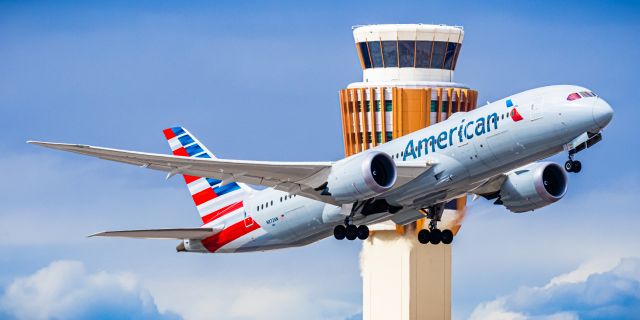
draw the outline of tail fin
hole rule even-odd
[[[215,179],[183,175],[194,202],[205,226],[214,221],[220,222],[234,213],[243,209],[243,201],[253,189],[241,183],[232,182],[222,185],[222,181]],[[191,134],[185,129],[181,127],[173,127],[162,130],[174,155],[179,156],[203,158],[216,158],[213,154]]]

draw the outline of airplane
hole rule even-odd
[[[468,112],[456,112],[446,120],[338,161],[310,162],[279,162],[218,159],[193,135],[183,127],[172,127],[163,131],[173,155],[129,151],[76,144],[27,141],[36,145],[167,172],[167,178],[182,174],[204,225],[194,228],[106,231],[91,236],[172,239],[181,240],[176,249],[180,252],[221,253],[261,251],[306,245],[331,236],[339,240],[368,239],[369,225],[389,220],[404,225],[425,217],[430,219],[428,228],[419,231],[417,237],[420,244],[451,244],[454,235],[450,229],[438,229],[446,203],[454,199],[471,194],[491,200],[513,212],[528,212],[556,202],[566,194],[568,183],[567,172],[579,173],[583,165],[573,156],[602,140],[602,131],[612,119],[613,111],[609,104],[590,90],[579,86],[559,85],[537,88],[519,93]],[[540,160],[565,151],[569,157],[563,167],[555,163]],[[256,185],[267,187],[259,190]]]

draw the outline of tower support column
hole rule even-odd
[[[361,255],[361,272],[363,279],[363,320],[397,319],[402,320],[435,319],[451,319],[451,245],[423,245],[418,242],[415,233],[415,227],[411,225],[405,229],[405,233],[399,236],[393,224],[376,225],[376,230],[363,244]]]

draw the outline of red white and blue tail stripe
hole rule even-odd
[[[240,183],[231,182],[222,186],[222,181],[216,179],[183,175],[184,179],[187,184],[190,193],[200,215],[204,225],[224,224],[229,225],[242,221],[244,214],[243,201],[247,195],[251,192],[251,188]],[[185,129],[181,127],[173,127],[162,130],[169,144],[174,155],[179,156],[203,158],[215,158],[213,154],[191,134]]]

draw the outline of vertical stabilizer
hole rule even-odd
[[[224,184],[221,180],[216,179],[183,175],[185,181],[194,202],[200,215],[204,225],[212,223],[220,223],[233,216],[234,213],[243,211],[243,201],[252,189],[248,186],[241,183],[230,181]],[[181,127],[173,127],[162,130],[174,155],[179,156],[202,158],[216,158],[211,152],[191,134],[185,129]]]

